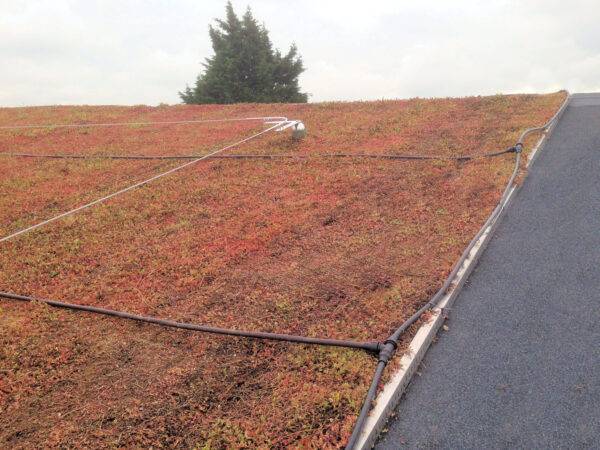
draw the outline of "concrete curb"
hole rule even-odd
[[[397,406],[405,390],[422,361],[424,356],[447,316],[446,312],[451,308],[458,295],[490,240],[497,226],[515,195],[520,188],[520,184],[512,187],[506,199],[502,205],[502,209],[495,220],[489,225],[473,248],[452,282],[451,291],[443,297],[436,308],[432,309],[432,319],[420,327],[410,344],[407,353],[402,356],[399,369],[394,372],[388,382],[377,396],[374,407],[366,421],[363,431],[355,448],[363,450],[371,449],[385,425],[390,415]],[[531,166],[566,109],[571,99],[569,94],[564,108],[559,113],[554,121],[538,141],[529,156],[526,165],[527,169]]]

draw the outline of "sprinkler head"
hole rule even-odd
[[[295,140],[302,140],[306,135],[306,128],[304,124],[299,121],[293,126],[292,137]]]

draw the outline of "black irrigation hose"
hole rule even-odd
[[[235,330],[188,323],[184,323],[101,308],[67,303],[52,300],[40,299],[0,291],[0,297],[21,301],[38,301],[56,307],[83,311],[176,328],[225,335],[299,343],[360,349],[378,354],[378,364],[351,436],[346,446],[347,450],[354,450],[375,397],[386,366],[395,353],[401,336],[407,328],[418,320],[424,312],[434,307],[447,292],[459,270],[482,235],[503,210],[519,171],[523,141],[529,134],[538,131],[547,131],[564,110],[569,101],[568,97],[555,114],[544,126],[528,129],[523,132],[515,146],[502,151],[480,155],[452,157],[438,157],[419,155],[333,154],[318,155],[324,157],[361,157],[365,158],[439,160],[443,159],[456,160],[466,160],[484,157],[490,157],[512,152],[516,153],[515,167],[498,204],[483,226],[465,249],[442,286],[430,300],[392,333],[384,343],[376,342],[362,342],[342,340],[313,338],[293,335]],[[97,157],[81,155],[43,155],[2,153],[0,155],[32,157],[89,159],[95,158],[120,159],[195,159],[199,156],[167,157],[163,156],[151,157],[147,156],[133,157],[115,155],[111,156]],[[291,158],[300,156],[283,154],[279,155],[222,155],[214,157],[229,158]]]
[[[498,156],[516,151],[513,147],[504,150],[478,155],[477,154],[457,156],[441,156],[419,155],[391,154],[358,153],[354,154],[350,153],[332,153],[308,155],[284,154],[243,154],[215,155],[210,157],[210,159],[298,159],[321,158],[355,158],[374,159],[397,160],[436,160],[465,161],[483,158]],[[0,156],[13,157],[54,159],[83,159],[87,160],[94,159],[129,160],[175,160],[196,159],[204,155],[159,155],[155,156],[143,155],[108,155],[48,154],[3,152]]]
[[[354,427],[353,432],[347,444],[346,449],[349,450],[354,448],[359,437],[377,392],[377,388],[381,380],[383,374],[383,370],[395,352],[402,334],[421,317],[423,313],[433,308],[446,293],[459,270],[473,248],[488,227],[503,209],[503,204],[512,186],[520,165],[520,150],[518,150],[515,161],[515,168],[502,197],[500,202],[489,217],[485,224],[471,241],[465,250],[442,286],[430,300],[394,331],[394,332],[385,342],[381,352],[386,354],[380,356],[378,363],[377,369]]]
[[[377,342],[362,342],[346,340],[325,339],[283,334],[259,332],[252,332],[214,327],[188,323],[184,323],[124,312],[89,306],[62,302],[54,300],[42,299],[5,292],[0,292],[0,297],[22,301],[39,301],[54,307],[83,311],[165,326],[170,327],[216,334],[282,341],[298,343],[351,348],[364,350],[374,353],[380,353],[385,344]],[[346,154],[332,154],[323,156],[343,157],[357,156],[371,158],[402,159],[448,159],[444,158],[420,156],[383,155],[361,154],[356,155]],[[226,155],[231,158],[251,158],[256,157],[269,158],[275,156],[284,158],[288,155]],[[495,156],[516,151],[514,147],[501,151],[480,156],[482,157]],[[155,159],[160,158],[167,159],[167,157],[139,157],[139,159]],[[471,159],[475,156],[464,156],[450,159]],[[87,159],[91,157],[73,155],[68,157]],[[59,158],[62,156],[52,155],[47,155],[44,157]],[[129,157],[115,156],[114,159],[124,159]],[[30,156],[22,154],[18,156]]]
[[[38,301],[54,307],[83,311],[169,327],[216,334],[307,344],[352,348],[365,350],[379,355],[378,363],[370,386],[346,449],[353,449],[359,437],[377,392],[385,368],[396,350],[400,336],[412,324],[418,320],[422,313],[434,306],[445,293],[470,251],[484,231],[501,210],[501,206],[511,188],[519,168],[522,146],[519,142],[516,146],[505,150],[484,156],[494,156],[512,152],[516,153],[515,168],[502,197],[501,201],[480,231],[472,240],[444,284],[428,303],[421,308],[406,321],[383,343],[314,338],[293,335],[235,330],[188,323],[184,323],[101,308],[31,297],[4,292],[0,292],[0,297],[27,302]],[[228,155],[231,156],[248,156],[246,155]],[[439,159],[437,158],[421,158],[425,159]]]
[[[315,338],[293,335],[262,332],[255,332],[221,328],[196,324],[179,322],[147,316],[138,315],[125,312],[83,305],[67,303],[53,300],[42,299],[5,292],[0,292],[0,297],[19,301],[32,302],[37,301],[55,307],[81,311],[122,318],[135,321],[154,324],[174,328],[216,334],[267,340],[280,341],[302,344],[307,344],[348,348],[364,350],[370,352],[377,353],[380,349],[380,343],[376,342],[364,342],[345,340]]]
[[[122,155],[99,155],[57,154],[56,155],[50,154],[21,153],[7,152],[1,152],[0,156],[28,158],[53,159],[72,159],[95,160],[109,159],[122,160],[170,160],[191,159],[195,159],[203,155],[169,156]]]
[[[346,446],[346,450],[353,450],[356,446],[374,400],[386,366],[396,351],[401,335],[428,310],[434,307],[447,292],[452,282],[473,248],[483,234],[504,209],[520,167],[521,154],[524,140],[529,134],[540,131],[548,131],[554,125],[556,120],[562,113],[568,104],[569,95],[548,123],[540,127],[530,128],[524,131],[519,138],[517,143],[512,149],[516,154],[514,169],[498,204],[479,231],[466,248],[441,287],[429,301],[394,331],[381,347],[377,368],[351,435]]]

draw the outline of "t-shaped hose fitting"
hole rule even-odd
[[[384,362],[386,365],[390,361],[394,354],[398,346],[396,342],[392,340],[386,340],[381,348],[379,352],[378,359],[379,362]]]

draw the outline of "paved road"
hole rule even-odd
[[[518,448],[600,448],[600,94],[583,94],[575,96],[533,167],[525,183],[498,227],[495,235],[456,302],[450,316],[449,331],[441,333],[439,340],[426,355],[420,376],[415,377],[397,411],[396,419],[389,424],[389,432],[381,438],[376,448]]]

